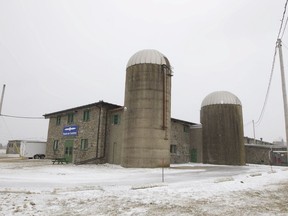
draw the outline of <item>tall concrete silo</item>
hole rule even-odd
[[[161,53],[155,50],[143,50],[134,54],[127,63],[126,72],[125,97],[124,105],[126,110],[124,113],[124,141],[122,151],[122,156],[121,165],[124,167],[144,167],[148,168],[166,166],[170,166],[170,136],[171,102],[171,68],[168,59]]]
[[[229,92],[225,91],[217,91],[206,96],[201,105],[201,117],[203,141],[203,162],[206,163],[216,164],[233,165],[245,165],[245,157],[244,138],[243,127],[242,106],[240,100],[236,96]]]

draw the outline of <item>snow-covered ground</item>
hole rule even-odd
[[[164,168],[164,182],[162,182],[162,169],[141,169],[123,168],[119,166],[106,164],[102,165],[82,165],[78,166],[70,164],[52,164],[51,160],[25,160],[18,158],[0,158],[0,215],[77,215],[172,215],[288,215],[288,167],[274,167],[259,165],[235,166],[223,166],[196,164],[189,164],[173,165],[169,168]]]

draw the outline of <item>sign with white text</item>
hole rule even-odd
[[[72,125],[74,126],[67,126],[63,128],[63,136],[77,136],[78,134],[78,126],[76,125]]]

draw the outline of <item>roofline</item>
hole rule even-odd
[[[102,100],[101,100],[98,102],[89,104],[76,107],[50,113],[49,113],[42,115],[46,118],[64,113],[65,113],[77,110],[77,109],[81,109],[85,108],[94,107],[94,106],[99,107],[99,108],[104,106],[109,107],[111,107],[111,111],[125,110],[125,107],[123,106],[118,105],[110,103],[105,102]],[[185,124],[196,126],[202,124],[190,122],[174,118],[171,118],[171,121],[184,123]]]
[[[102,100],[101,100],[98,102],[89,104],[76,107],[63,110],[51,113],[46,114],[42,115],[46,118],[52,117],[53,116],[58,115],[69,112],[74,111],[79,109],[83,109],[92,107],[96,107],[95,106],[100,108],[101,107],[106,107],[111,108],[113,109],[123,107],[119,105],[118,105],[105,102]]]
[[[39,143],[47,143],[47,141],[33,140],[29,140],[23,139],[25,140],[17,139],[15,140],[8,140],[8,144],[10,142],[24,142]]]
[[[250,147],[266,148],[273,149],[287,149],[287,147],[285,146],[281,146],[270,144],[272,145],[268,145],[254,144],[249,144],[245,143],[244,145]]]
[[[171,118],[171,121],[185,123],[183,124],[196,125],[200,125],[200,124],[186,121],[174,118]]]
[[[126,107],[122,106],[118,107],[116,107],[116,108],[108,110],[111,112],[124,111],[127,109]]]

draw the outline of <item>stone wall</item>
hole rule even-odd
[[[47,146],[46,154],[48,159],[49,158],[64,157],[65,151],[65,142],[69,140],[73,141],[73,154],[72,163],[80,163],[84,161],[92,160],[98,158],[103,158],[105,155],[105,150],[104,146],[106,133],[105,126],[107,119],[107,110],[103,107],[99,107],[95,106],[93,107],[85,108],[63,113],[50,117],[48,133]],[[62,132],[64,127],[71,125],[78,125],[78,136],[63,136]],[[81,139],[88,139],[88,148],[84,150],[80,150],[81,143]],[[74,119],[73,123],[67,124],[69,112],[74,114]],[[83,116],[85,110],[89,110],[89,121],[83,121]],[[55,140],[58,140],[58,149],[56,150],[53,149],[53,144]],[[57,118],[59,116],[61,116],[61,120],[59,125],[56,124]]]
[[[171,154],[170,161],[172,163],[186,163],[190,161],[190,156],[189,152],[190,146],[190,124],[175,120],[171,120],[171,141],[170,146],[176,146],[176,148],[172,147],[175,151],[174,152],[171,148],[169,149],[173,151],[171,152],[170,150],[170,156]]]
[[[282,155],[275,152],[280,151],[287,151],[287,148],[283,146],[281,147],[270,145],[261,145],[249,144],[245,144],[246,162],[246,163],[257,164],[264,164],[268,165],[270,164],[279,165],[283,165],[287,160],[286,156],[280,156]]]
[[[246,163],[257,164],[269,164],[269,153],[270,149],[269,147],[253,145],[245,145]]]

